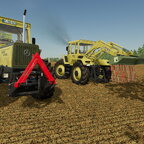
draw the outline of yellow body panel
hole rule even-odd
[[[96,63],[96,64],[100,65],[109,66],[110,64],[109,65],[109,60],[103,59],[98,59]]]
[[[7,66],[8,67],[12,67],[12,56],[13,50],[13,46],[8,46],[8,47],[0,49],[0,65]]]
[[[127,56],[133,55],[135,54],[131,51],[126,52],[122,49],[125,49],[121,46],[113,42],[108,42],[107,44],[111,45],[112,47],[113,48],[118,50],[118,54],[124,55]]]
[[[15,20],[10,18],[2,17],[0,15],[0,24],[10,25],[11,26],[15,26],[21,28],[23,28],[23,22],[21,21]],[[27,23],[26,24],[26,29],[30,29],[31,28],[31,24]]]
[[[95,42],[96,41],[84,40],[77,40],[73,41],[69,41],[68,44],[74,44],[72,45],[80,43],[89,44],[94,44]]]
[[[23,22],[21,21],[15,20],[10,18],[2,17],[0,15],[0,25],[6,26],[10,26],[12,28],[21,28],[22,30],[23,26]],[[30,34],[31,24],[27,23],[25,23],[25,28],[27,32],[27,39],[26,37],[27,43],[31,43]]]

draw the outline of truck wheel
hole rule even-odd
[[[39,83],[39,87],[40,85],[39,89],[39,93],[37,94],[32,95],[32,97],[36,98],[37,99],[42,99],[40,100],[50,98],[53,96],[55,89],[55,85],[54,84],[50,84],[44,76],[42,76],[41,78],[40,76]]]
[[[69,78],[70,74],[70,68],[64,64],[63,59],[62,59],[57,62],[56,63],[54,67],[54,70],[56,78],[62,79],[66,79]]]
[[[73,65],[71,77],[73,83],[84,85],[84,84],[88,83],[90,75],[90,73],[88,67],[84,66],[81,62],[77,62]]]

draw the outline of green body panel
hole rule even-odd
[[[144,64],[144,58],[136,57],[134,57],[130,56],[132,57],[128,56],[117,56],[113,58],[112,58],[109,60],[110,64],[115,65],[131,65]]]
[[[0,65],[1,65],[13,68],[25,68],[29,63],[32,58],[32,54],[35,54],[36,52],[40,53],[39,46],[37,45],[22,43],[14,43],[14,45],[3,48],[0,48]]]
[[[144,64],[144,58],[140,57],[137,57],[136,65],[137,64]]]
[[[107,53],[105,53],[98,58],[102,59],[106,59],[109,60],[109,64],[114,65],[131,65],[144,64],[144,58],[143,57],[129,56],[113,56]]]
[[[115,57],[107,53],[103,53],[99,58],[102,59],[106,59],[110,60],[111,59]]]

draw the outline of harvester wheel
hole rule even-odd
[[[57,62],[56,63],[54,67],[54,70],[56,78],[62,79],[66,79],[69,78],[70,74],[70,68],[64,64],[63,59],[62,59]]]
[[[84,66],[81,62],[76,62],[73,66],[71,76],[72,82],[78,84],[84,85],[84,84],[88,83],[90,75],[90,73],[88,67]]]

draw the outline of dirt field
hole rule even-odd
[[[137,74],[137,80],[135,83],[123,84],[115,84],[112,82],[105,84],[95,84],[91,82],[87,85],[83,86],[78,86],[72,83],[71,80],[57,80],[57,84],[55,94],[52,98],[44,101],[39,101],[34,99],[30,96],[26,96],[15,98],[10,98],[6,96],[6,85],[2,84],[0,86],[0,144],[12,144],[10,143],[19,144],[63,144],[67,143],[72,144],[115,144],[144,144],[144,75],[144,65],[136,66]]]

